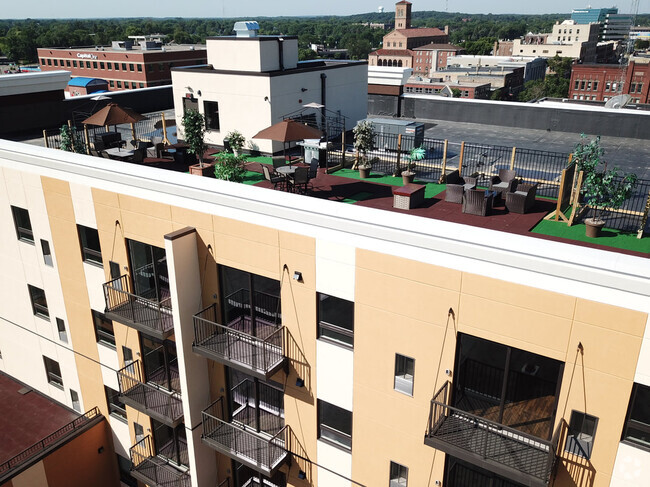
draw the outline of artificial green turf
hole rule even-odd
[[[253,185],[262,181],[265,179],[263,174],[261,173],[251,171],[247,171],[244,176],[243,183],[244,184]]]
[[[637,239],[636,234],[622,233],[621,231],[607,228],[603,228],[601,235],[597,238],[592,238],[586,237],[586,230],[584,224],[576,224],[570,227],[564,222],[559,222],[543,220],[532,229],[532,232],[540,234],[563,238],[571,240],[591,243],[615,248],[645,253],[650,253],[650,238],[645,238]]]
[[[388,175],[375,174],[371,174],[369,178],[362,180],[372,183],[378,183],[396,186],[403,186],[403,181],[401,177],[396,177]],[[442,184],[433,183],[422,181],[416,179],[413,183],[425,185],[425,198],[430,198],[435,196],[444,191],[446,186]],[[361,180],[358,170],[346,169],[341,169],[331,174],[337,176]]]

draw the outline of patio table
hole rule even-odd
[[[104,152],[108,154],[112,158],[120,160],[130,159],[135,154],[135,150],[129,150],[120,148],[120,147],[105,149]]]

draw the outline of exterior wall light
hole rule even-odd
[[[299,271],[294,271],[293,278],[295,280],[299,282],[302,282],[303,280],[302,273]]]

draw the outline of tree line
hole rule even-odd
[[[37,48],[106,45],[115,40],[124,40],[130,35],[161,34],[168,35],[167,40],[179,43],[204,43],[207,37],[214,36],[231,35],[234,23],[240,19],[228,18],[151,18],[109,19],[80,19],[60,20],[48,19],[0,20],[0,49],[5,56],[17,62],[28,63],[37,62]],[[394,18],[393,12],[343,16],[258,18],[261,34],[273,34],[294,35],[298,37],[301,59],[313,58],[316,54],[309,50],[310,43],[322,44],[330,48],[346,48],[351,59],[365,59],[370,51],[381,47],[382,38],[387,32],[378,28],[371,28],[368,23],[392,23]],[[495,39],[514,39],[528,32],[549,32],[555,21],[566,19],[569,15],[475,15],[429,11],[412,13],[412,27],[434,27],[443,28],[446,24],[450,29],[450,42],[465,47],[469,53],[488,54]],[[650,16],[638,16],[638,22],[650,22]]]

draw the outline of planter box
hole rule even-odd
[[[214,169],[215,163],[213,162],[208,163],[204,162],[202,168],[197,164],[189,166],[189,170],[190,174],[209,177],[214,177]]]

